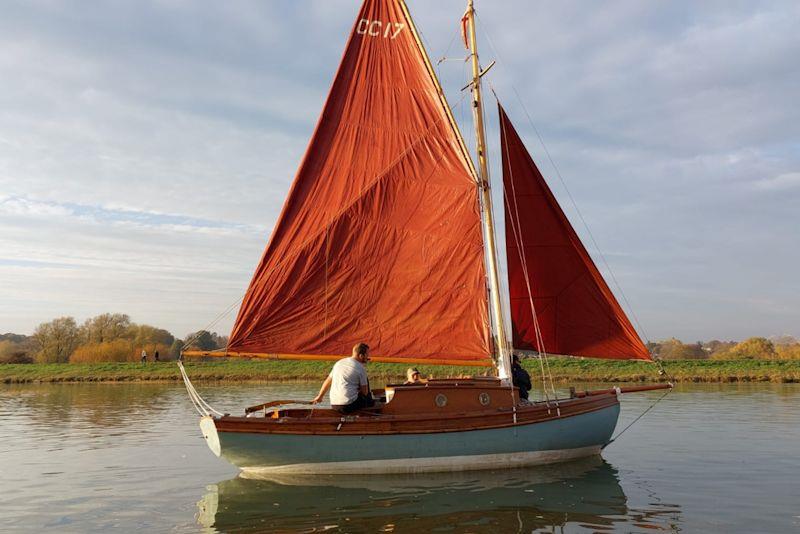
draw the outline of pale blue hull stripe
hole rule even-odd
[[[241,468],[278,466],[296,464],[467,456],[576,449],[607,444],[617,423],[620,408],[617,404],[594,412],[544,422],[507,428],[432,434],[366,435],[362,436],[342,435],[304,435],[237,433],[219,432],[222,456],[231,463]]]

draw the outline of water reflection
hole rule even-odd
[[[0,395],[0,415],[24,412],[34,422],[49,426],[56,422],[66,424],[72,421],[99,428],[126,428],[130,423],[131,418],[157,417],[159,413],[169,409],[175,388],[171,384],[126,383],[116,384],[67,384],[14,385],[5,387]]]
[[[289,531],[316,532],[327,531],[338,532],[417,531],[528,532],[570,526],[570,531],[637,530],[642,529],[673,530],[681,510],[676,506],[654,504],[646,510],[630,508],[616,469],[599,457],[564,464],[506,471],[398,476],[341,476],[291,477],[283,475],[272,478],[249,479],[242,476],[207,487],[208,492],[198,504],[198,523],[216,532],[276,532]]]
[[[689,532],[797,532],[800,479],[800,384],[683,384],[602,454],[611,465],[597,460],[530,470],[407,478],[322,478],[318,480],[228,480],[237,470],[212,455],[198,431],[197,419],[182,384],[110,383],[0,385],[0,477],[6,489],[0,496],[0,531],[30,531],[105,532],[109,530],[157,532],[238,531],[319,531],[329,525],[334,532],[410,531],[481,532],[555,531],[578,532],[681,530]],[[197,384],[205,398],[220,410],[239,414],[241,407],[276,398],[311,398],[320,386],[316,383]],[[650,405],[661,393],[622,396],[621,429]],[[210,481],[227,480],[208,489],[198,524],[198,502]]]

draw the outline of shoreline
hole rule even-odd
[[[552,357],[547,360],[555,383],[580,382],[691,382],[724,383],[751,382],[800,383],[800,360],[674,360],[662,362],[667,374],[659,377],[657,365],[647,362],[579,359],[575,358]],[[11,384],[35,383],[94,382],[173,382],[182,380],[174,360],[160,363],[114,362],[83,364],[0,364],[0,383]],[[324,380],[334,362],[315,361],[234,360],[186,361],[185,366],[192,381],[253,382],[266,382]],[[435,366],[416,365],[423,375],[435,377],[483,375],[490,372],[490,368]],[[401,381],[405,379],[406,365],[373,363],[369,365],[369,374],[374,380]],[[541,374],[537,360],[529,359],[523,363],[534,382],[541,381]]]

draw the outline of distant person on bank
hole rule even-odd
[[[353,348],[351,357],[343,358],[335,363],[329,375],[324,381],[318,394],[312,401],[313,405],[321,402],[325,394],[330,390],[330,397],[331,407],[338,412],[346,414],[365,408],[374,406],[374,401],[371,394],[365,365],[369,360],[369,346],[365,343],[358,343]]]
[[[521,399],[528,400],[529,396],[529,392],[532,388],[532,385],[529,373],[521,366],[519,356],[516,354],[513,355],[511,370],[513,385],[519,389],[519,395]]]
[[[142,363],[146,363],[147,357],[147,353],[145,349],[143,349],[141,353],[141,361]]]

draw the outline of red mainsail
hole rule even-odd
[[[499,107],[505,206],[506,242],[513,337],[513,347],[520,349],[544,350],[549,353],[612,359],[632,359],[651,360],[650,355],[587,252],[504,111]],[[541,335],[541,346],[537,340],[534,309]]]
[[[228,350],[239,352],[321,355],[347,355],[357,341],[367,342],[376,357],[465,360],[489,360],[490,348],[482,236],[475,178],[464,147],[402,0],[366,0],[358,15],[324,109],[268,245],[246,293],[230,338]]]

